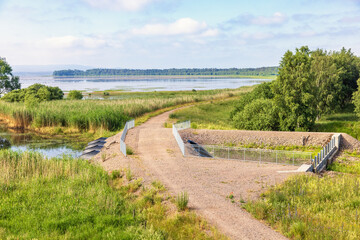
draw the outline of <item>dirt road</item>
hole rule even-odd
[[[293,170],[297,167],[224,160],[219,160],[196,158],[187,158],[183,157],[172,134],[172,130],[163,126],[171,112],[167,112],[151,119],[140,126],[130,130],[125,141],[135,152],[134,156],[126,158],[120,155],[118,141],[120,134],[108,139],[105,151],[108,157],[107,161],[101,163],[107,171],[129,167],[135,175],[142,177],[147,181],[159,180],[168,188],[171,193],[176,194],[182,191],[187,191],[189,195],[189,207],[193,209],[221,231],[232,239],[286,239],[286,238],[255,219],[241,208],[239,200],[247,201],[255,198],[269,186],[281,182],[291,174],[278,173],[276,171]],[[231,193],[235,196],[234,203],[226,197]],[[97,160],[101,162],[98,155]]]

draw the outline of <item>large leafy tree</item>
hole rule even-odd
[[[350,102],[353,94],[358,88],[357,81],[359,79],[360,63],[360,59],[351,52],[351,49],[346,50],[345,48],[342,48],[341,51],[335,51],[331,53],[333,59],[338,69],[343,69],[339,77],[342,83],[341,98],[341,106],[345,106],[346,104]]]
[[[312,58],[310,71],[314,74],[314,87],[316,91],[315,97],[317,105],[317,116],[319,117],[323,114],[329,113],[338,110],[342,104],[343,99],[346,98],[342,95],[343,93],[343,85],[341,77],[344,73],[344,69],[337,66],[333,57],[325,51],[319,49],[311,53],[311,58]]]
[[[4,93],[9,92],[16,89],[20,89],[21,86],[19,82],[19,77],[15,76],[13,76],[11,67],[6,61],[6,60],[0,57],[0,95],[2,95]]]
[[[280,128],[282,130],[309,130],[314,125],[316,117],[316,97],[315,99],[316,90],[313,84],[315,78],[314,74],[310,71],[311,67],[311,53],[308,47],[304,46],[299,49],[296,49],[296,53],[289,51],[286,52],[280,64],[278,79],[273,83],[274,99],[276,104],[279,108]]]

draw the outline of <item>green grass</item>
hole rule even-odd
[[[322,176],[312,174],[300,175],[294,176],[282,184],[274,187],[262,195],[261,200],[250,201],[243,205],[245,209],[258,219],[264,220],[274,228],[280,231],[286,236],[293,239],[360,239],[360,153],[356,152],[345,152],[341,158],[329,166],[329,169],[338,173],[329,172]]]
[[[346,133],[360,140],[360,126],[359,119],[356,115],[354,111],[354,106],[350,104],[337,113],[324,115],[316,122],[314,127],[311,131],[322,132],[335,132]]]
[[[161,92],[143,93],[124,93],[120,92],[117,94],[125,96],[125,99],[107,100],[64,100],[45,102],[40,103],[36,106],[31,107],[27,106],[23,103],[8,103],[0,100],[0,114],[13,122],[15,126],[35,129],[50,127],[59,129],[59,127],[69,128],[84,132],[101,130],[113,132],[120,130],[124,125],[127,120],[138,117],[157,110],[187,103],[193,103],[203,101],[208,101],[214,99],[219,99],[241,94],[242,92],[247,91],[252,88],[246,88],[200,91]]]
[[[246,203],[244,207],[258,219],[265,220],[273,227],[279,230],[286,236],[292,239],[359,239],[360,235],[359,214],[358,209],[360,205],[360,190],[359,185],[360,177],[346,174],[342,174],[334,177],[328,176],[320,177],[316,175],[298,175],[288,180],[283,184],[272,189],[268,192],[264,194],[261,200]]]
[[[0,153],[0,168],[0,239],[226,239],[218,232],[192,213],[187,211],[169,214],[165,202],[170,201],[160,183],[148,187],[142,186],[142,179],[136,179],[127,184],[123,184],[124,173],[117,171],[110,175],[98,166],[93,165],[86,161],[68,158],[54,159],[47,159],[36,153],[20,153],[3,150]]]
[[[187,108],[177,111],[169,116],[173,119],[180,122],[182,121],[191,120],[191,127],[195,129],[197,128],[202,129],[220,129],[224,130],[231,129],[235,129],[232,124],[230,117],[230,113],[234,107],[237,102],[236,97],[229,99],[200,104]]]

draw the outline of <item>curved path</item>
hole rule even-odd
[[[215,226],[222,232],[233,239],[286,239],[286,238],[262,223],[254,219],[251,215],[241,208],[239,200],[248,200],[256,198],[266,187],[278,183],[290,175],[277,173],[277,171],[292,170],[296,167],[224,160],[218,160],[187,157],[183,157],[172,134],[172,130],[163,126],[172,110],[153,118],[141,125],[129,131],[126,140],[127,145],[135,151],[136,155],[126,158],[119,154],[119,146],[118,141],[120,134],[108,139],[107,148],[103,151],[108,152],[109,159],[101,164],[109,171],[129,167],[135,175],[142,177],[147,181],[160,180],[174,195],[182,191],[187,191],[189,195],[189,206]],[[231,192],[235,197],[233,202],[227,197]]]

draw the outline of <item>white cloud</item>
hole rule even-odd
[[[271,16],[255,16],[251,14],[245,14],[241,15],[236,18],[230,20],[225,24],[236,25],[240,24],[243,25],[258,25],[263,26],[280,25],[284,23],[288,20],[288,17],[284,14],[280,12],[276,12]]]
[[[269,25],[280,24],[284,23],[287,19],[287,16],[279,12],[277,12],[273,14],[274,15],[269,17],[267,16],[259,16],[252,19],[251,18],[251,23],[257,25]]]
[[[105,46],[107,45],[106,41],[103,39],[95,37],[79,37],[68,35],[69,36],[54,37],[48,38],[40,42],[40,44],[44,44],[49,47],[56,48],[86,48],[93,49]]]
[[[260,32],[256,33],[251,33],[253,34],[247,33],[243,33],[242,36],[243,39],[258,40],[263,40],[270,39],[274,37],[274,35],[270,33]]]
[[[210,29],[204,21],[200,22],[190,18],[181,18],[174,22],[170,23],[147,24],[140,28],[136,28],[132,30],[132,33],[136,35],[158,35],[162,36],[181,35],[192,35],[199,34],[205,36],[216,36],[219,32],[215,29]]]
[[[153,2],[158,1],[156,0],[82,0],[91,6],[97,8],[103,8],[116,10],[135,11],[139,10]]]

